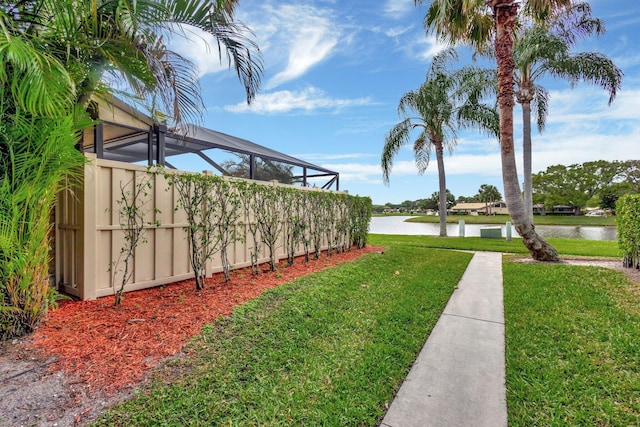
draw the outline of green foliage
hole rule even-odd
[[[275,257],[278,241],[283,227],[284,209],[284,188],[275,185],[257,186],[257,201],[259,208],[256,219],[260,232],[261,239],[268,249],[269,255],[270,270],[274,271],[276,262]]]
[[[34,117],[9,103],[0,101],[0,339],[6,339],[31,332],[39,323],[57,298],[56,290],[50,286],[49,271],[49,240],[52,229],[51,214],[56,195],[73,177],[68,175],[69,171],[79,171],[85,159],[74,147],[79,137],[79,132],[91,124],[90,119],[81,111],[55,118]]]
[[[625,162],[616,161],[610,162],[601,160],[579,164],[574,164],[569,166],[557,165],[549,166],[546,170],[533,175],[532,179],[534,203],[542,203],[549,209],[557,205],[569,205],[585,207],[591,198],[598,196],[609,200],[635,191],[633,185],[635,173],[635,161]]]
[[[218,196],[215,192],[218,178],[211,175],[206,175],[187,173],[172,173],[163,171],[170,185],[176,189],[178,196],[176,210],[180,208],[186,213],[188,224],[186,230],[188,235],[190,258],[191,265],[195,275],[196,289],[200,290],[204,288],[204,281],[206,274],[206,262],[210,261],[220,246],[221,239],[218,229],[217,219],[218,215],[216,202]]]
[[[9,63],[11,67],[27,74],[28,78],[13,86],[13,93],[28,93],[26,99],[38,107],[47,100],[49,106],[37,110],[49,113],[53,102],[61,98],[72,99],[64,106],[75,103],[88,107],[93,95],[103,96],[117,92],[104,81],[124,82],[134,95],[131,99],[143,102],[153,110],[159,109],[162,117],[180,123],[197,120],[201,117],[202,99],[195,65],[170,49],[166,41],[167,37],[188,37],[189,29],[197,29],[211,36],[216,48],[211,49],[220,59],[227,55],[245,89],[248,101],[252,100],[260,84],[262,64],[259,49],[244,25],[233,20],[235,0],[219,0],[213,3],[194,0],[175,1],[171,0],[100,0],[88,1],[66,0],[11,1],[0,13],[0,80],[4,80],[2,65]],[[39,70],[34,73],[34,64]]]
[[[128,183],[120,183],[120,199],[116,200],[118,207],[117,212],[121,229],[124,234],[124,244],[121,248],[117,259],[111,268],[112,278],[112,286],[115,292],[114,306],[118,306],[123,298],[124,288],[131,278],[133,274],[132,264],[134,260],[136,248],[141,244],[147,242],[144,237],[145,231],[145,225],[160,225],[156,222],[146,220],[149,211],[148,204],[150,200],[148,196],[153,187],[152,182],[155,173],[136,174]],[[120,287],[116,290],[116,283],[120,277]],[[158,209],[154,209],[154,213],[159,213]]]
[[[244,212],[243,205],[243,193],[244,186],[237,182],[224,179],[220,177],[214,177],[215,186],[213,191],[216,198],[215,205],[210,208],[217,210],[217,216],[216,221],[217,233],[220,243],[220,255],[226,282],[230,281],[230,272],[231,266],[228,257],[228,248],[234,243],[238,241],[243,241],[244,237],[239,231],[244,227],[241,218]]]
[[[437,192],[433,192],[430,198],[426,199],[425,203],[425,207],[435,211],[439,211],[439,191],[435,191]],[[446,193],[446,209],[448,210],[456,204],[455,200],[455,196],[447,189],[445,195]]]
[[[334,250],[346,251],[353,245],[364,247],[371,214],[371,199],[338,193],[310,190],[303,190],[271,184],[263,185],[206,174],[179,174],[163,171],[170,185],[174,186],[179,196],[176,209],[184,209],[189,224],[187,228],[192,268],[196,274],[196,289],[202,289],[204,285],[206,262],[210,260],[216,252],[220,252],[225,276],[228,282],[230,266],[226,250],[232,243],[243,239],[246,230],[251,240],[250,255],[253,274],[259,274],[258,263],[261,244],[267,248],[271,272],[275,270],[277,250],[281,244],[285,247],[289,264],[293,264],[296,253],[302,244],[308,261],[312,244],[317,259],[321,250],[323,242],[327,244],[329,255]]]
[[[616,217],[618,232],[618,244],[623,253],[623,265],[626,267],[640,268],[640,195],[625,195],[618,199],[616,203]]]

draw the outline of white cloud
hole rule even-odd
[[[287,4],[274,7],[265,6],[261,13],[264,17],[268,17],[268,21],[261,23],[261,17],[253,16],[258,22],[255,27],[256,32],[259,36],[261,45],[268,62],[267,66],[281,66],[284,68],[267,81],[265,85],[266,89],[274,88],[286,82],[297,78],[303,75],[315,66],[329,58],[334,52],[339,40],[345,36],[328,9],[321,9],[310,6],[298,4]]]
[[[257,95],[251,105],[246,105],[246,103],[239,103],[234,105],[224,106],[226,111],[237,113],[251,112],[261,114],[285,113],[295,111],[299,111],[308,112],[316,110],[339,110],[345,108],[357,106],[364,106],[376,104],[369,98],[341,99],[328,97],[322,90],[314,87],[309,87],[301,91],[292,91],[286,90]]]
[[[338,171],[340,174],[340,178],[341,182],[356,182],[372,184],[382,184],[382,172],[379,164],[351,163],[347,163],[343,164],[322,164],[321,166],[331,170]]]
[[[369,153],[339,153],[335,154],[321,153],[305,153],[303,154],[292,154],[293,157],[303,158],[308,161],[319,162],[333,160],[358,159],[369,158],[374,157],[378,157],[380,156],[375,154]]]
[[[394,19],[400,19],[411,11],[415,8],[413,0],[387,0],[383,10],[386,15]]]
[[[429,61],[436,55],[440,52],[447,48],[447,46],[439,42],[435,36],[432,35],[424,36],[424,34],[417,39],[411,48],[419,60],[425,61]]]

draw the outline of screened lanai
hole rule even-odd
[[[111,99],[108,103],[99,101],[96,105],[94,115],[99,121],[92,131],[85,135],[83,147],[85,152],[95,153],[97,158],[143,164],[161,164],[174,169],[192,170],[199,164],[215,169],[219,174],[239,176],[251,179],[278,179],[277,173],[302,186],[315,186],[325,189],[339,190],[339,173],[330,170],[244,139],[195,125],[187,125],[178,132],[169,130],[165,125],[154,124],[151,118],[118,99]]]

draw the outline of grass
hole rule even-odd
[[[507,381],[508,392],[509,424],[515,426],[557,426],[566,425],[615,426],[640,425],[640,315],[637,284],[634,295],[630,283],[621,273],[601,268],[558,265],[537,265],[506,262],[503,267],[505,294]]]
[[[191,357],[174,363],[161,372],[151,386],[132,400],[116,406],[99,421],[96,425],[195,425],[377,425],[438,318],[471,257],[468,253],[442,251],[405,245],[392,245],[382,254],[370,254],[357,261],[302,278],[264,294],[259,298],[236,309],[232,316],[205,327],[190,348]]]
[[[100,426],[149,425],[378,425],[395,391],[405,376],[466,267],[472,254],[439,248],[498,251],[520,254],[527,252],[520,241],[507,242],[497,239],[370,235],[370,243],[388,247],[384,254],[371,254],[355,262],[298,279],[238,308],[231,317],[206,326],[190,347],[191,357],[174,362],[161,371],[149,388],[138,393],[133,400],[118,405],[96,423]],[[503,263],[505,300],[507,385],[509,426],[640,425],[640,287],[629,282],[622,273],[602,268],[510,262]],[[550,239],[563,255],[619,256],[616,243],[567,239]]]
[[[504,239],[492,239],[476,237],[448,237],[393,235],[370,234],[370,242],[375,245],[391,246],[400,245],[421,248],[432,248],[479,251],[490,251],[517,254],[529,254],[521,239],[514,239],[509,242]],[[551,238],[547,239],[558,251],[561,256],[567,256],[622,257],[616,241],[603,241],[561,238]]]
[[[535,225],[554,225],[577,226],[616,226],[616,216],[599,217],[577,216],[555,216],[550,215],[540,216],[535,215],[534,220]],[[449,215],[447,218],[447,223],[457,223],[461,220],[468,224],[505,224],[508,220],[512,222],[510,217],[506,215],[475,216],[469,215]],[[422,215],[406,220],[409,222],[432,223],[439,223],[439,216],[434,216]]]

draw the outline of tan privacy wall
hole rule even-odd
[[[176,209],[178,197],[175,191],[161,175],[149,174],[146,167],[95,158],[94,154],[87,154],[89,161],[84,168],[84,181],[61,194],[56,207],[56,282],[60,290],[85,300],[114,294],[113,279],[116,274],[116,288],[120,287],[122,266],[114,267],[125,241],[118,213],[118,202],[122,197],[121,185],[125,191],[133,191],[137,182],[150,179],[151,185],[147,192],[143,209],[146,214],[145,223],[152,224],[145,227],[144,242],[137,247],[131,268],[132,276],[125,287],[126,291],[137,290],[188,279],[194,276],[189,260],[189,250],[186,230],[187,222],[183,209]],[[243,241],[235,242],[229,249],[229,260],[234,268],[250,266],[251,237],[247,236]],[[222,263],[217,253],[207,266],[207,275],[222,271]],[[287,258],[283,245],[279,245],[276,260]],[[268,262],[268,256],[264,248],[260,248],[259,262]],[[241,235],[246,235],[246,230],[242,230]],[[276,185],[271,182],[264,185]]]

